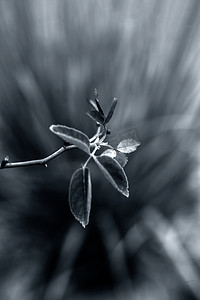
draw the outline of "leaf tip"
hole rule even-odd
[[[53,127],[56,125],[52,125],[48,127],[50,128],[49,129],[52,131],[53,131]]]
[[[108,123],[112,117],[118,101],[117,98],[114,98],[111,104],[110,110],[109,111],[105,120],[105,123]]]
[[[89,223],[80,222],[84,229],[85,229],[88,224]]]
[[[83,226],[84,230],[85,228],[89,223],[90,222],[85,222],[80,220],[74,213],[71,208],[71,211],[75,218],[75,220],[76,220]]]
[[[125,195],[128,199],[129,198],[130,194],[128,189],[124,192],[124,197]]]

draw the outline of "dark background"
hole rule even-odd
[[[200,49],[200,2],[196,0],[168,0],[164,1],[154,0],[33,0],[0,0],[0,158],[9,155],[11,161],[20,161],[45,157],[61,146],[62,142],[47,129],[52,124],[62,124],[76,128],[92,136],[95,131],[94,123],[84,114],[89,108],[86,99],[91,96],[95,87],[99,90],[99,96],[103,106],[107,111],[113,96],[120,100],[110,125],[113,135],[136,128],[142,144],[135,153],[129,156],[129,162],[125,169],[130,183],[130,195],[128,199],[120,195],[103,177],[99,170],[91,165],[93,182],[93,199],[89,226],[84,229],[74,218],[69,209],[68,200],[68,188],[71,175],[87,157],[76,150],[65,153],[49,164],[48,168],[36,167],[0,170],[0,299],[19,300],[101,299],[168,300],[179,300],[200,299],[200,238],[199,171]]]

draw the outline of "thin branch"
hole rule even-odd
[[[1,169],[10,168],[21,167],[37,165],[42,165],[46,167],[47,167],[47,163],[61,154],[65,151],[74,148],[76,148],[76,146],[72,145],[68,146],[63,146],[53,153],[46,157],[42,159],[32,160],[28,161],[16,162],[10,163],[8,162],[3,165],[1,164],[0,170]]]
[[[10,163],[8,157],[4,158],[1,164],[0,165],[0,169],[10,168],[21,167],[31,166],[38,165],[42,165],[45,167],[47,167],[47,163],[55,158],[64,152],[71,149],[78,148],[74,145],[70,145],[68,146],[63,146],[48,156],[44,158],[35,160],[24,161],[20,162],[16,162]],[[90,146],[95,146],[95,140],[100,134],[101,130],[101,126],[99,126],[98,125],[97,130],[93,137],[90,138]]]

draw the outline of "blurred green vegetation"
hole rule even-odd
[[[94,299],[177,300],[200,299],[200,248],[199,235],[200,217],[199,194],[199,106],[199,66],[200,2],[196,0],[141,1],[137,0],[33,0],[0,0],[0,152],[2,159],[8,154],[12,162],[44,157],[61,146],[61,141],[47,129],[52,124],[65,124],[81,130],[92,136],[95,130],[93,123],[84,113],[88,110],[87,98],[92,96],[94,88],[98,88],[102,104],[107,110],[113,97],[119,98],[119,104],[110,125],[113,134],[136,128],[142,143],[136,153],[130,156],[126,170],[130,183],[130,199],[125,199],[106,182],[96,168],[92,166],[93,198],[90,223],[85,230],[75,220],[69,210],[67,195],[69,182],[72,173],[86,158],[77,150],[65,154],[50,163],[48,168],[36,167],[0,171],[0,299],[41,299],[48,300],[73,299]]]

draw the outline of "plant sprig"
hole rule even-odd
[[[95,122],[96,122],[97,130],[93,137],[89,138],[86,134],[79,130],[62,125],[51,125],[49,129],[64,141],[64,145],[52,154],[42,159],[20,162],[14,162],[10,163],[8,156],[3,159],[0,167],[1,169],[27,166],[40,165],[47,167],[47,163],[64,152],[71,149],[77,148],[88,154],[88,157],[84,164],[77,170],[72,175],[69,187],[69,203],[71,211],[74,216],[82,225],[84,228],[87,224],[88,226],[91,207],[92,193],[92,189],[90,169],[87,166],[92,159],[102,172],[106,178],[112,185],[116,189],[124,196],[129,197],[128,182],[124,167],[128,161],[127,154],[134,152],[140,144],[139,142],[130,138],[122,140],[115,148],[107,142],[105,142],[106,137],[110,132],[107,127],[107,124],[111,119],[117,104],[117,99],[114,98],[107,114],[105,115],[98,98],[98,92],[96,88],[94,91],[94,99],[90,99],[89,102],[93,109],[86,114]],[[108,148],[98,155],[98,152],[103,147]]]

